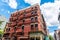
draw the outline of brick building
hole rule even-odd
[[[44,36],[48,35],[47,34],[47,31],[46,26],[43,15],[41,13],[40,6],[36,4],[34,5],[33,5],[27,8],[20,10],[17,11],[12,14],[11,15],[9,19],[9,22],[7,23],[4,31],[3,40],[44,40]]]
[[[60,40],[60,28],[59,30],[55,30],[54,35],[54,39],[56,40]]]
[[[58,17],[59,23],[60,24],[60,11]],[[60,25],[59,26],[60,29]]]
[[[54,35],[54,39],[56,40],[60,40],[60,7],[59,9],[59,13],[58,17],[59,23],[59,27],[58,25],[59,29],[57,30],[55,30]]]

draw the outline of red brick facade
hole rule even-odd
[[[40,9],[39,5],[34,5],[30,7],[25,9],[19,10],[15,12],[12,14],[11,15],[9,21],[6,25],[6,27],[4,31],[3,39],[6,40],[4,39],[10,40],[31,40],[29,39],[30,37],[29,36],[31,32],[40,32],[40,31],[44,34],[46,35],[47,33],[46,29],[46,25],[43,17],[40,11]],[[9,39],[7,39],[7,38],[8,38]],[[33,40],[33,39],[32,38],[32,40]]]

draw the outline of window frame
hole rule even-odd
[[[24,25],[21,26],[22,30],[24,30]]]
[[[35,23],[35,29],[38,30],[38,23]],[[36,24],[37,24],[37,25],[36,26]]]
[[[31,26],[31,30],[34,30],[34,23],[31,23],[30,26]],[[33,28],[32,26],[33,24]]]
[[[31,21],[33,22],[34,21],[34,17],[31,17]]]

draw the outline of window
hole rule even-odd
[[[5,38],[5,40],[10,40],[10,38]]]
[[[18,32],[17,35],[24,35],[24,32]]]
[[[32,8],[33,10],[33,7]]]
[[[36,16],[35,18],[36,22],[38,19]]]
[[[35,9],[36,10],[38,10],[36,6]]]
[[[33,30],[34,29],[34,25],[32,24],[31,26],[31,30]]]
[[[11,17],[15,16],[13,15],[15,14],[11,14]]]
[[[11,23],[6,24],[10,27],[11,25]]]
[[[13,39],[11,40],[17,40],[17,37],[15,36],[11,38]]]
[[[36,15],[37,12],[38,11],[34,11]]]
[[[38,24],[35,24],[35,29],[38,30]]]
[[[24,25],[22,25],[22,30],[24,30]]]
[[[24,35],[24,32],[20,32],[20,35]]]
[[[35,27],[38,27],[38,24],[35,24]]]
[[[37,37],[33,38],[30,38],[30,40],[40,40],[40,38],[35,38]]]
[[[34,38],[30,38],[30,40],[36,40]]]
[[[34,11],[31,12],[32,15],[37,13],[38,12],[34,10]]]
[[[15,32],[17,27],[17,26],[15,26],[14,29]]]
[[[20,13],[20,12],[17,12],[19,17]]]
[[[24,18],[23,21],[24,22],[25,22]]]
[[[7,28],[6,31],[9,32],[10,30],[10,28]]]
[[[23,15],[24,15],[25,18],[26,12],[25,10]]]
[[[36,38],[36,40],[40,40],[40,38]]]
[[[34,25],[31,25],[32,28]]]
[[[13,18],[11,16],[10,20],[11,22]]]
[[[7,33],[2,36],[4,37],[9,37],[9,34],[11,33]]]
[[[33,22],[34,21],[34,17],[31,17],[31,21]]]

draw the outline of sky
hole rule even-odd
[[[0,0],[0,15],[4,16],[7,20],[8,20],[12,12],[15,12],[16,10],[20,10],[30,6],[37,3],[40,5],[41,12],[43,15],[46,22],[47,28],[49,30],[49,34],[53,35],[54,34],[54,30],[60,29],[59,24],[58,18],[60,5],[58,4],[60,4],[60,0],[32,0],[34,1],[30,0]]]

